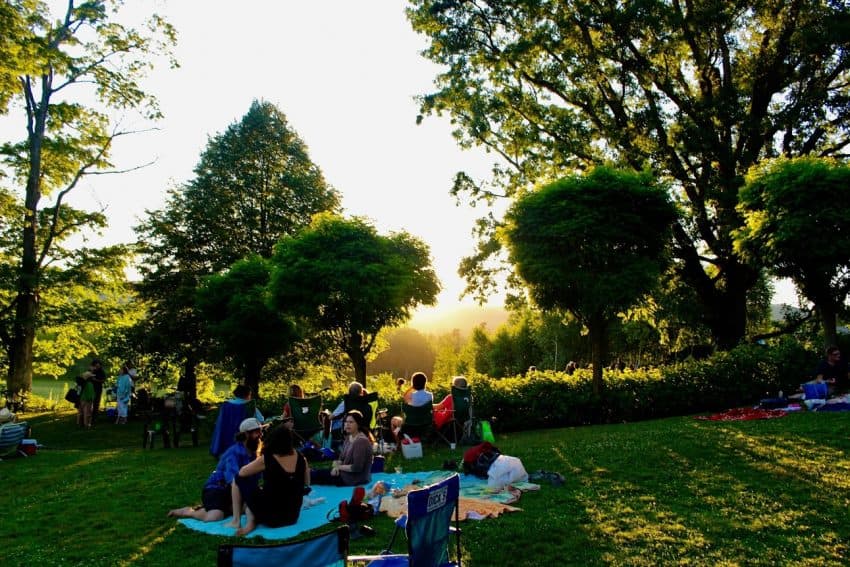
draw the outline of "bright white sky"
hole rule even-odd
[[[166,189],[189,179],[209,136],[220,132],[247,112],[253,99],[264,99],[278,106],[307,145],[312,159],[342,196],[345,214],[369,217],[381,232],[405,230],[429,243],[434,265],[443,286],[438,308],[444,311],[458,304],[463,283],[456,271],[461,258],[473,252],[472,222],[485,211],[457,205],[449,193],[455,172],[463,169],[482,179],[488,177],[491,160],[482,152],[462,152],[452,138],[447,120],[431,118],[416,126],[418,107],[413,96],[429,92],[438,69],[418,54],[425,46],[425,39],[415,34],[403,14],[404,2],[381,0],[358,2],[339,0],[244,0],[240,2],[171,0],[135,1],[129,7],[162,13],[180,32],[175,54],[182,68],[170,70],[162,63],[144,85],[158,97],[165,116],[159,131],[123,139],[116,153],[116,167],[126,167],[156,159],[155,164],[141,171],[91,180],[77,190],[77,200],[106,204],[111,223],[107,241],[132,241],[132,227],[147,209],[161,208]]]
[[[235,3],[218,0],[133,0],[129,7],[142,13],[159,12],[179,30],[179,40],[175,52],[181,68],[172,71],[162,63],[144,85],[159,98],[165,117],[159,131],[122,139],[115,153],[116,167],[127,168],[156,159],[154,165],[132,173],[90,179],[75,190],[73,203],[86,207],[105,205],[111,226],[104,240],[127,242],[134,240],[132,229],[147,209],[161,208],[166,190],[189,179],[209,136],[220,132],[246,113],[253,99],[264,99],[278,106],[309,148],[311,158],[341,194],[346,214],[368,216],[382,232],[403,229],[421,238],[431,246],[434,265],[443,286],[437,309],[422,312],[423,319],[458,305],[463,283],[456,271],[461,258],[473,252],[472,222],[485,211],[457,205],[448,193],[455,173],[463,169],[478,179],[487,179],[493,158],[479,151],[461,151],[451,136],[448,120],[429,117],[418,127],[415,123],[418,107],[413,97],[431,91],[438,68],[419,55],[427,42],[413,32],[404,14],[404,2],[385,0],[244,0]]]

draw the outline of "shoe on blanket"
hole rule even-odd
[[[339,503],[338,514],[338,520],[344,523],[348,523],[349,518],[348,509],[348,502],[344,500]]]

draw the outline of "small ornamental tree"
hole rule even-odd
[[[404,232],[383,236],[361,219],[346,219],[330,214],[317,215],[311,226],[295,237],[285,237],[278,244],[272,260],[274,266],[270,288],[272,305],[282,312],[294,314],[316,334],[329,336],[338,349],[347,355],[353,366],[356,380],[365,385],[367,360],[381,329],[398,325],[408,320],[413,309],[420,305],[434,305],[440,285],[432,267],[428,247],[420,240]]]
[[[603,387],[602,372],[607,346],[607,329],[617,315],[635,304],[654,287],[667,263],[671,227],[676,217],[675,209],[662,189],[657,187],[648,173],[634,173],[599,167],[586,175],[566,178],[523,196],[508,210],[504,232],[511,261],[530,292],[531,297],[542,309],[568,310],[589,330],[592,347],[594,393],[600,395]]]
[[[821,158],[776,159],[752,171],[740,193],[739,211],[743,214],[746,225],[735,233],[735,246],[740,253],[755,262],[760,262],[775,275],[792,279],[804,296],[813,302],[819,314],[826,344],[837,344],[836,320],[850,289],[850,233],[847,226],[850,215],[850,167],[843,163]]]

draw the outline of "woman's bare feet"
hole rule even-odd
[[[236,531],[236,536],[243,536],[253,531],[257,527],[254,523],[249,521],[244,527],[240,528]]]
[[[173,509],[168,512],[167,517],[181,517],[179,518],[189,517],[190,513],[191,513],[192,509],[191,507],[182,507],[184,508]]]
[[[225,527],[230,527],[237,528],[237,529],[241,527],[241,518],[239,517],[235,517],[234,515],[233,519],[225,524]]]

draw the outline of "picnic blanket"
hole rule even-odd
[[[270,540],[281,540],[293,538],[306,531],[314,529],[329,523],[328,517],[336,512],[341,501],[351,499],[353,487],[343,487],[314,485],[311,493],[306,498],[296,525],[273,528],[260,525],[246,537],[260,537]],[[486,481],[469,475],[461,475],[461,494],[477,494],[482,496],[479,501],[468,508],[465,517],[475,518],[478,513],[485,517],[494,517],[504,511],[520,510],[508,505],[506,501],[515,502],[520,492],[512,493],[505,491],[488,494],[481,488],[486,489]],[[376,482],[385,482],[390,490],[402,490],[406,487],[418,485],[427,485],[446,477],[449,473],[441,470],[416,473],[373,473],[371,484],[366,487],[368,493]],[[235,528],[224,526],[232,519],[229,517],[217,522],[203,522],[198,520],[185,518],[177,521],[190,529],[212,535],[235,536]],[[385,511],[382,503],[390,500],[403,501],[406,507],[406,498],[382,498],[381,511]],[[525,490],[530,490],[537,486],[524,482]],[[247,522],[243,514],[242,526]],[[316,503],[308,506],[308,500]]]
[[[539,485],[527,482],[515,483],[502,489],[493,489],[488,487],[487,480],[470,475],[462,475],[459,500],[459,517],[461,521],[468,519],[480,519],[497,517],[505,512],[521,511],[521,508],[509,505],[518,500],[523,492],[541,489]],[[398,517],[406,513],[407,500],[403,498],[384,497],[381,502],[380,511],[386,513],[391,517]],[[446,473],[436,473],[427,484],[443,479]],[[401,492],[415,488],[415,486],[406,486]]]
[[[697,420],[720,421],[739,421],[748,420],[771,419],[784,417],[787,413],[785,410],[779,409],[743,408],[735,408],[726,411],[707,416],[694,416]]]

